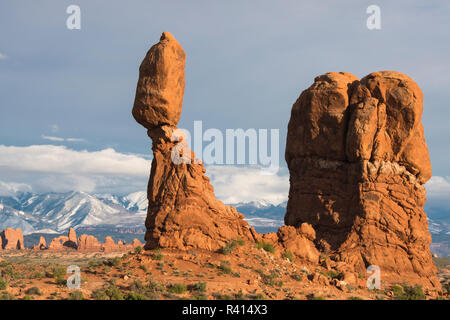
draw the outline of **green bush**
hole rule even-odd
[[[76,291],[72,291],[69,296],[68,299],[69,300],[84,300],[84,297],[82,292],[77,290]]]
[[[189,291],[198,292],[202,292],[202,293],[206,291],[207,283],[205,282],[198,282],[194,284],[188,286]]]
[[[329,271],[325,274],[328,278],[333,279],[340,279],[342,275],[341,274],[341,273],[336,271],[330,270],[332,271]]]
[[[159,261],[163,259],[163,255],[158,248],[157,250],[155,250],[151,257],[152,257],[153,260],[159,260]]]
[[[237,242],[233,240],[233,241],[228,242],[225,246],[220,249],[219,248],[219,253],[226,255],[230,254],[234,249],[237,245]]]
[[[5,292],[0,293],[0,300],[15,300],[15,297],[11,294],[10,293],[5,291]]]
[[[403,292],[400,294],[394,295],[397,300],[425,300],[426,297],[424,293],[423,294],[422,286],[418,285],[412,286],[406,285],[403,285]]]
[[[138,293],[134,292],[130,292],[125,296],[125,300],[148,300],[148,298],[143,294]]]
[[[106,260],[105,264],[109,266],[113,266],[115,267],[119,266],[121,262],[121,258],[119,257],[114,257],[116,258],[111,258],[107,260]]]
[[[232,272],[231,265],[229,261],[223,260],[219,266],[218,265],[218,269],[222,271],[223,273],[227,274],[231,274]]]
[[[28,289],[24,292],[27,294],[30,295],[38,295],[40,296],[41,294],[40,289],[37,287],[32,287]]]
[[[0,290],[6,290],[7,286],[8,286],[8,282],[4,279],[0,279]]]
[[[324,300],[326,299],[322,296],[317,296],[313,294],[309,294],[311,295],[307,295],[307,299],[310,300]]]
[[[187,291],[187,286],[184,284],[180,283],[176,283],[169,286],[168,291],[172,293],[181,294]]]
[[[291,252],[288,250],[286,250],[283,254],[283,258],[285,258],[292,262],[294,260],[294,256],[293,256],[292,252]]]
[[[134,251],[136,254],[140,254],[143,250],[142,246],[137,246],[134,250]]]
[[[302,281],[302,275],[300,274],[293,274],[292,273],[291,278],[297,281]]]
[[[266,251],[272,253],[274,253],[274,248],[272,244],[267,242],[256,242],[256,246],[258,249],[262,249],[261,248]]]
[[[62,267],[55,267],[53,270],[53,277],[57,285],[65,285],[66,283],[65,277],[66,273],[66,269]]]

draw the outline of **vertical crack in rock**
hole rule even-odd
[[[431,240],[423,207],[425,200],[425,189],[423,185],[431,176],[431,166],[422,123],[423,95],[417,84],[406,75],[392,71],[373,72],[359,81],[353,74],[331,72],[315,78],[314,84],[302,93],[293,106],[289,123],[285,156],[290,172],[290,187],[285,224],[297,227],[306,222],[312,225],[316,233],[316,246],[339,261],[342,269],[349,269],[364,274],[371,263],[380,267],[383,280],[417,282],[429,287],[440,287],[429,247]]]
[[[185,85],[185,53],[182,47],[170,33],[164,32],[160,38],[160,42],[151,47],[140,66],[135,100],[132,113],[136,121],[145,127],[152,142],[153,159],[147,192],[149,204],[146,222],[146,248],[159,247],[185,249],[195,248],[213,250],[219,249],[229,241],[240,238],[254,241],[257,234],[243,219],[243,215],[237,212],[235,208],[227,206],[215,198],[214,191],[206,176],[203,164],[194,162],[195,156],[193,152],[185,147],[177,149],[183,139],[171,139],[177,129],[176,125],[180,119]],[[172,160],[172,151],[182,152],[181,157],[191,159],[191,163],[175,164]]]

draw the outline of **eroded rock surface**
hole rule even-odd
[[[16,249],[23,250],[24,248],[24,244],[23,235],[21,229],[17,229],[15,230],[11,228],[5,228],[0,234],[0,248],[5,250]]]
[[[255,231],[243,220],[243,216],[232,207],[227,206],[215,198],[213,188],[205,174],[204,164],[194,161],[195,156],[181,138],[173,140],[173,136],[178,136],[176,125],[180,119],[184,89],[185,54],[181,46],[170,33],[164,31],[159,42],[150,49],[140,66],[139,79],[132,113],[136,121],[148,129],[148,135],[152,140],[153,159],[148,187],[148,213],[146,221],[146,248],[162,247],[184,249],[195,248],[215,250],[225,245],[228,241],[240,238],[254,240]],[[174,154],[178,160],[187,159],[192,161],[172,161]]]
[[[285,224],[298,227],[306,222],[312,225],[316,233],[315,243],[320,250],[342,263],[342,271],[355,271],[364,274],[368,265],[378,265],[385,279],[416,282],[428,286],[439,286],[429,247],[431,240],[423,207],[425,200],[425,189],[423,185],[431,176],[431,166],[422,123],[423,95],[417,84],[406,75],[393,71],[374,72],[360,80],[348,73],[330,73],[317,77],[313,85],[302,93],[293,106],[289,123],[285,156],[290,172],[290,189]]]

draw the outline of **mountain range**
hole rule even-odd
[[[12,196],[0,196],[0,230],[10,227],[22,229],[24,235],[51,234],[60,234],[65,232],[71,227],[77,230],[82,230],[95,235],[97,233],[105,234],[109,232],[116,233],[138,233],[142,236],[147,207],[147,196],[145,191],[140,191],[125,195],[99,194],[91,194],[84,192],[73,191],[64,193],[47,193],[37,194],[25,192],[20,192]],[[230,204],[236,207],[237,211],[243,213],[248,223],[261,233],[275,231],[284,224],[284,217],[286,210],[286,201],[279,204],[273,204],[264,200]],[[429,209],[429,229],[433,237],[432,251],[437,253],[441,256],[450,256],[450,215],[434,207]]]

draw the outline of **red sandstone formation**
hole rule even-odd
[[[21,250],[24,249],[24,245],[23,236],[21,229],[17,229],[15,230],[11,228],[7,228],[1,232],[0,235],[0,248],[6,250],[13,249],[17,249]]]
[[[76,234],[74,229],[70,228],[68,232],[68,236],[60,236],[56,238],[52,239],[48,247],[49,250],[61,250],[67,248],[76,249],[78,248],[77,243]]]
[[[302,93],[293,106],[289,123],[286,150],[286,159],[290,172],[290,189],[285,224],[299,227],[305,222],[311,224],[316,232],[316,246],[337,261],[342,271],[364,273],[369,265],[380,266],[382,279],[416,282],[431,287],[440,287],[429,247],[431,240],[423,207],[425,200],[425,189],[423,185],[431,176],[431,165],[421,122],[423,95],[417,84],[406,75],[391,71],[372,73],[360,80],[348,73],[330,73],[317,77],[313,85]]]
[[[43,250],[47,248],[45,238],[42,236],[40,236],[39,242],[38,244],[33,246],[33,250]]]
[[[146,248],[165,247],[183,249],[196,248],[216,250],[229,241],[238,238],[254,240],[256,234],[243,219],[243,215],[216,199],[202,163],[195,163],[193,151],[187,149],[182,139],[173,139],[181,113],[184,90],[185,53],[181,46],[170,33],[164,31],[159,42],[150,48],[140,67],[135,100],[132,113],[136,121],[148,129],[147,133],[152,140],[152,148],[154,155],[148,187],[148,199],[149,203],[146,224],[147,231],[145,236]],[[189,159],[188,163],[175,164],[172,160],[172,153],[180,159]]]
[[[101,251],[108,252],[117,251],[132,250],[132,249],[142,245],[142,244],[138,239],[134,239],[132,243],[128,245],[119,240],[117,244],[114,241],[109,235],[105,239],[105,243],[101,245]]]
[[[73,244],[73,247],[77,248],[77,238],[75,230],[72,228],[70,228],[68,233],[68,237],[69,241]]]
[[[86,235],[84,234],[79,237],[78,242],[78,250],[101,251],[101,244],[98,240],[98,239],[91,235]]]

